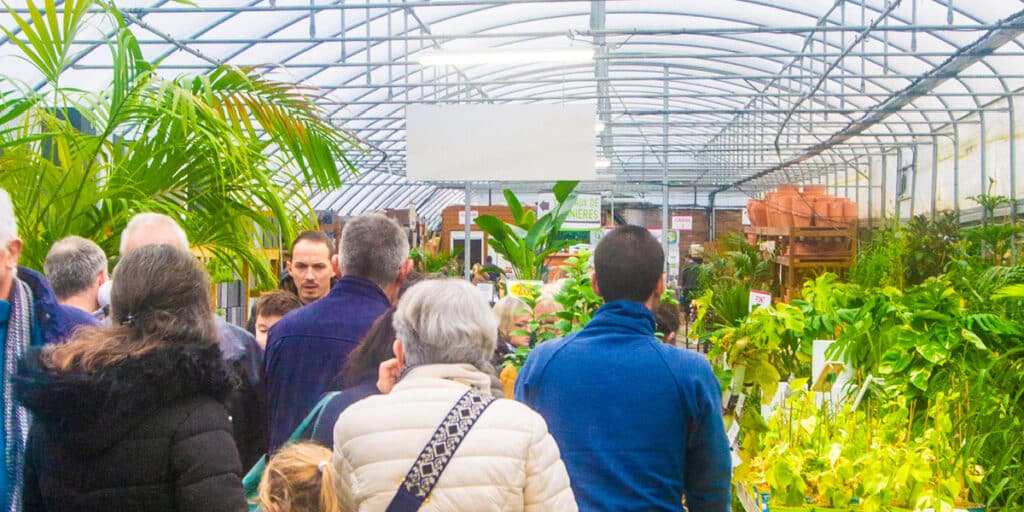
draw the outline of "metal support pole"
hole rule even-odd
[[[960,154],[959,151],[959,133],[958,123],[954,119],[953,124],[954,133],[953,140],[953,155],[954,177],[954,208],[956,215],[957,222],[959,225],[962,221],[960,203],[960,188],[959,184],[960,180],[959,163]]]
[[[471,226],[472,222],[471,211],[471,204],[472,200],[471,189],[472,191],[471,182],[465,181],[465,209],[464,232],[464,249],[463,253],[464,259],[464,272],[467,280],[472,280],[471,238]]]
[[[668,174],[669,170],[669,148],[668,144],[669,140],[669,117],[667,113],[663,116],[663,130],[662,137],[663,141],[662,145],[663,149],[662,160],[663,168],[662,191],[662,211],[661,234],[664,258],[664,270],[666,274],[669,272],[669,259],[668,255],[669,247],[669,238],[668,234],[669,224],[669,212],[668,208],[669,194]],[[663,106],[666,112],[668,111],[669,101],[669,69],[665,65],[664,70],[663,95]]]
[[[606,22],[606,13],[605,0],[591,0],[590,27],[596,34],[593,39],[596,58],[594,64],[594,72],[596,84],[597,108],[598,119],[605,125],[600,134],[600,145],[605,158],[611,158],[613,145],[611,119],[611,103],[609,73],[609,60],[605,58],[608,54],[606,42],[606,36],[601,32],[605,30]]]
[[[980,141],[979,145],[981,166],[980,175],[980,185],[979,194],[988,194],[988,188],[987,184],[988,180],[987,155],[987,133],[984,112],[983,110],[978,112],[978,116],[980,121]]]
[[[708,196],[708,202],[707,215],[709,223],[709,241],[716,241],[716,230],[715,207],[715,198],[718,191],[712,191]]]
[[[937,184],[938,170],[938,138],[933,135],[932,140],[931,192],[930,205],[930,215],[933,222],[936,218],[937,200],[936,196],[938,192]]]
[[[1017,172],[1016,159],[1015,109],[1014,111],[1015,96],[1009,96],[1006,100],[1008,104],[1009,138],[1009,155],[1010,173],[1009,180],[1011,205],[1010,210],[1011,224],[1016,225],[1018,214],[1018,205],[1016,189],[1016,174]],[[1017,245],[1017,234],[1012,237],[1011,258],[1011,264],[1017,264],[1019,260]]]

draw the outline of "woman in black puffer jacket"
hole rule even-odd
[[[14,381],[16,396],[34,417],[27,444],[23,511],[230,512],[246,510],[239,458],[223,401],[231,386],[216,340],[216,329],[210,312],[209,277],[191,254],[169,245],[151,245],[131,250],[118,264],[111,297],[113,326],[79,331],[65,344],[48,346],[24,357]]]

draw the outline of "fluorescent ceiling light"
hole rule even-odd
[[[463,65],[486,64],[508,64],[558,62],[585,62],[594,60],[594,50],[590,48],[569,48],[567,49],[507,50],[503,49],[476,51],[425,51],[420,53],[416,59],[418,63],[424,66]]]
[[[611,160],[604,158],[600,158],[595,161],[595,169],[607,169],[611,167]]]

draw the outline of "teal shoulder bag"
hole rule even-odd
[[[249,512],[257,512],[261,509],[258,503],[258,488],[266,467],[267,455],[264,455],[246,474],[242,481],[249,507]],[[318,424],[321,416],[326,405],[341,393],[336,391],[325,394],[313,408],[287,440],[286,444],[310,437],[304,435],[311,425]]]

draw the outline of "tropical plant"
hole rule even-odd
[[[510,263],[516,279],[537,280],[541,278],[546,258],[575,244],[573,240],[556,240],[556,235],[570,213],[576,198],[574,192],[578,181],[561,181],[554,184],[553,191],[557,205],[550,211],[538,218],[533,210],[524,208],[519,200],[511,190],[505,189],[503,193],[514,220],[510,224],[490,215],[480,215],[474,221],[477,226],[488,235],[488,245]]]
[[[1019,223],[1011,223],[1007,220],[997,222],[995,212],[999,207],[1012,205],[1013,200],[1006,196],[988,193],[969,197],[983,208],[982,226],[964,229],[965,238],[971,243],[971,253],[984,260],[996,265],[1000,265],[1012,259],[1011,251],[1016,250],[1014,245],[1017,237],[1024,233],[1024,227]],[[989,188],[990,193],[994,184],[993,180]]]
[[[7,38],[45,79],[40,90],[14,76],[0,74],[0,186],[11,191],[25,247],[23,262],[40,269],[50,244],[72,233],[95,240],[109,254],[117,254],[119,233],[133,214],[149,210],[166,214],[180,221],[195,248],[212,260],[215,268],[224,262],[238,274],[244,267],[252,270],[262,286],[272,287],[278,279],[261,253],[263,239],[290,239],[297,230],[315,228],[315,216],[308,202],[307,186],[332,188],[340,186],[339,166],[355,172],[344,152],[356,147],[354,139],[329,124],[311,99],[311,91],[266,79],[247,69],[220,65],[205,75],[167,79],[158,74],[159,62],[147,62],[137,41],[114,5],[100,0],[65,0],[58,9],[56,0],[46,0],[41,8],[31,1],[25,3],[26,17],[7,7],[15,26],[2,28]],[[109,87],[101,91],[86,91],[65,85],[61,78],[75,58],[73,41],[87,24],[114,27],[108,44],[112,66]]]
[[[456,277],[461,276],[463,268],[460,259],[463,252],[463,247],[459,246],[454,248],[451,252],[443,251],[433,253],[425,251],[421,248],[414,248],[410,250],[409,258],[413,261],[417,272],[426,275],[441,275],[451,277]]]

